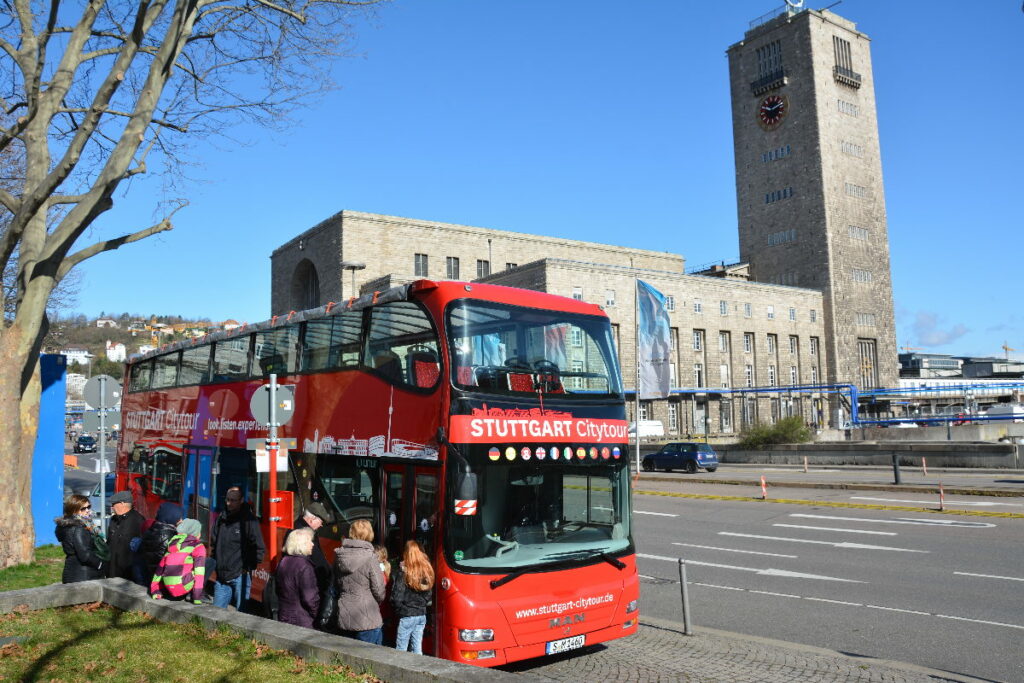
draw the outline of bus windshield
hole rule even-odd
[[[579,460],[553,459],[533,463],[493,462],[483,453],[469,458],[469,471],[475,475],[479,503],[476,515],[448,514],[447,552],[454,565],[469,571],[503,571],[526,566],[622,552],[631,546],[630,530],[628,466],[623,459],[590,464]],[[449,471],[451,489],[456,491],[467,473],[454,466]]]
[[[464,300],[455,303],[448,312],[449,338],[451,342],[453,383],[461,388],[478,392],[508,394],[524,393],[620,395],[622,390],[610,324],[607,318],[511,306],[480,301]]]

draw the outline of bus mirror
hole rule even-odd
[[[456,489],[457,493],[456,498],[460,500],[477,500],[478,496],[477,491],[477,474],[468,472],[466,473],[460,473]]]
[[[535,471],[531,472],[524,470],[514,470],[510,473],[509,484],[513,486],[537,486],[542,484],[544,479],[543,474]]]

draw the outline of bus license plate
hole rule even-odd
[[[550,655],[565,652],[583,647],[585,643],[585,635],[579,635],[559,640],[546,642],[546,654]]]

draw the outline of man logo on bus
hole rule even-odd
[[[557,617],[549,620],[549,628],[555,628],[583,622],[585,621],[585,613],[578,613],[580,614],[568,615],[561,617]]]
[[[496,447],[491,447],[488,452],[489,459],[492,461],[496,461],[500,459],[500,450]]]
[[[523,447],[521,450],[521,456],[524,461],[527,461],[531,459],[531,451],[529,447]]]
[[[546,449],[542,446],[536,448],[535,453],[538,460],[544,460],[546,456]]]

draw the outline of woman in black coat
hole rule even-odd
[[[62,577],[62,583],[70,583],[105,578],[105,562],[98,553],[96,540],[99,534],[91,523],[91,505],[89,499],[83,495],[73,494],[64,501],[64,516],[55,519],[56,526],[55,535],[60,542],[66,557]]]

